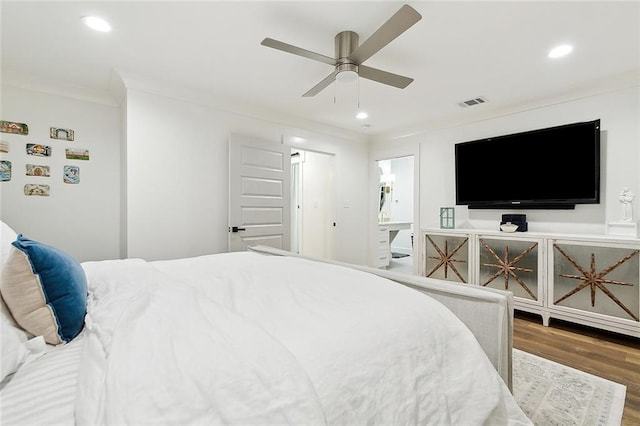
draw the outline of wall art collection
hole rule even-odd
[[[24,146],[26,157],[34,157],[33,162],[25,161],[25,175],[36,180],[25,184],[23,193],[27,196],[51,196],[51,185],[38,181],[42,179],[49,179],[57,175],[56,170],[52,170],[51,164],[33,164],[37,162],[45,162],[53,156],[58,147],[28,141]],[[29,135],[29,126],[25,123],[0,120],[0,133],[4,133],[25,136]],[[80,183],[80,166],[70,164],[62,166],[62,180],[64,184],[76,185]],[[50,139],[63,142],[75,142],[75,133],[73,129],[54,127],[49,127],[49,133]],[[0,163],[0,182],[10,182],[19,158],[11,159],[1,158]],[[89,150],[82,148],[70,148],[64,147],[65,159],[74,160],[88,161],[90,157]],[[15,141],[4,140],[0,142],[0,154],[7,154],[11,153],[17,156],[21,149],[11,149],[11,143],[15,144]]]

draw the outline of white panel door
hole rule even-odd
[[[244,251],[249,247],[255,245],[265,245],[286,250],[290,248],[290,186],[291,148],[279,142],[268,141],[244,135],[232,134],[230,138],[229,217],[229,251]]]

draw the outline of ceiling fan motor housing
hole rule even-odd
[[[347,57],[359,46],[359,38],[358,34],[352,31],[342,31],[335,36],[335,51],[336,63],[335,70],[336,76],[344,72],[353,72],[356,76],[358,73],[358,65]]]
[[[359,38],[358,34],[352,31],[342,31],[335,36],[335,57],[338,64],[349,62],[353,61],[348,60],[348,56],[359,46]]]

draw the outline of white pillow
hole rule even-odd
[[[1,382],[9,375],[15,372],[18,368],[26,359],[30,352],[25,345],[27,341],[27,336],[23,331],[13,326],[3,318],[0,321],[0,336],[1,352],[0,356],[1,372]]]
[[[4,222],[0,221],[0,267],[1,269],[9,255],[10,250],[12,246],[11,243],[15,241],[17,237],[16,232]]]
[[[10,313],[3,299],[0,294],[0,333],[1,353],[0,352],[1,375],[0,382],[6,378],[6,376],[14,372],[23,362],[29,353],[25,345],[27,341],[31,336],[19,327]],[[0,221],[0,271],[8,258],[12,247],[12,243],[17,239],[17,235],[15,231],[4,222]]]
[[[11,315],[3,299],[0,294],[0,367],[1,371],[0,382],[4,381],[7,376],[15,372],[18,368],[26,359],[30,352],[25,345],[28,340],[31,336],[17,325],[14,319]]]
[[[8,258],[12,248],[12,244],[17,238],[16,232],[4,222],[0,221],[0,274],[2,269]],[[2,296],[0,294],[0,317],[14,327],[19,328],[19,327],[12,316]]]

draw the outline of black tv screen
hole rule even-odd
[[[460,143],[455,145],[456,205],[467,205],[472,208],[574,208],[576,204],[597,204],[600,200],[600,120],[589,121]]]

